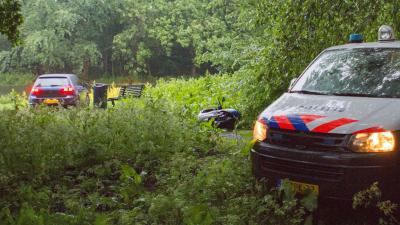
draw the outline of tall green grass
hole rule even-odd
[[[203,77],[186,79],[182,78],[162,79],[158,80],[156,84],[150,88],[146,89],[145,94],[152,97],[155,101],[168,102],[169,110],[183,117],[194,117],[203,109],[217,107],[218,100],[225,99],[223,104],[224,108],[234,108],[238,110],[242,113],[243,119],[240,127],[251,129],[253,121],[255,120],[260,112],[253,110],[254,106],[261,103],[251,101],[254,93],[254,88],[251,84],[255,82],[255,78],[244,72],[243,73],[216,75],[207,75]],[[261,98],[268,98],[260,93]]]
[[[77,108],[65,109],[44,107],[28,108],[21,105],[0,111],[0,225],[59,225],[152,224],[191,224],[196,225],[229,224],[303,224],[310,221],[310,214],[315,208],[315,198],[308,196],[298,200],[287,187],[277,190],[270,190],[253,178],[248,153],[250,146],[247,139],[227,139],[208,124],[199,124],[195,117],[198,110],[214,103],[219,97],[226,96],[228,106],[246,109],[241,83],[232,82],[239,77],[223,76],[209,76],[199,79],[160,81],[156,87],[148,87],[144,98],[123,100],[114,108],[103,110],[88,108]],[[362,224],[367,224],[365,220],[360,220]]]
[[[16,85],[21,86],[28,85],[34,82],[34,81],[36,77],[34,74],[24,74],[6,73],[0,73],[0,86],[5,85]]]
[[[189,118],[185,119],[168,110],[167,104],[150,98],[122,102],[117,109],[101,110],[79,108],[67,110],[55,108],[44,108],[16,110],[3,110],[0,119],[0,189],[0,224],[34,225],[39,224],[207,224],[256,224],[266,221],[286,221],[285,217],[275,213],[275,209],[280,208],[274,196],[268,195],[265,188],[256,182],[251,175],[249,160],[244,150],[247,145],[246,141],[232,140],[220,137],[219,132],[205,124],[201,125]],[[287,212],[293,214],[291,224],[300,224],[304,211],[293,203],[285,203]]]

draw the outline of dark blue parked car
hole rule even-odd
[[[80,85],[78,81],[78,76],[71,74],[45,74],[38,77],[33,86],[29,95],[29,105],[34,106],[39,104],[52,105],[61,105],[65,107],[72,106],[76,106],[83,101],[88,104],[89,98],[87,89]]]

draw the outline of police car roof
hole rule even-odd
[[[76,78],[76,75],[72,74],[44,74],[39,76],[40,78],[53,77],[73,77],[75,76]]]
[[[400,48],[400,41],[387,41],[383,42],[383,41],[381,42],[376,42],[358,43],[351,43],[343,45],[334,46],[327,49],[325,50],[336,50],[347,49],[366,48]]]

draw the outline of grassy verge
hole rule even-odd
[[[0,75],[0,86],[5,85],[21,85],[21,86],[30,84],[34,81],[36,76],[33,74],[15,74],[3,73],[1,74]]]
[[[145,94],[151,97],[156,101],[164,101],[168,102],[169,110],[183,117],[194,117],[203,109],[217,106],[219,100],[223,98],[226,100],[222,105],[226,108],[234,108],[238,110],[242,113],[243,120],[240,126],[250,130],[253,122],[258,115],[259,112],[254,112],[253,108],[253,104],[259,104],[256,102],[251,102],[251,96],[246,94],[251,91],[251,87],[250,83],[253,82],[254,78],[240,73],[232,75],[228,74],[222,75],[208,75],[200,78],[178,79],[175,78],[167,80],[161,79],[156,84],[147,89]]]
[[[26,94],[22,93],[21,94],[15,91],[13,91],[6,95],[0,95],[0,111],[5,110],[13,110],[22,108],[26,108],[28,103]]]
[[[242,152],[247,143],[227,141],[219,137],[218,132],[208,127],[204,127],[190,120],[186,121],[165,110],[165,104],[155,103],[150,99],[135,100],[127,101],[119,107],[105,111],[101,110],[77,109],[67,110],[46,108],[31,110],[4,110],[0,119],[0,130],[5,131],[0,133],[0,165],[0,221],[4,224],[212,224],[241,224],[247,220],[257,224],[264,218],[263,214],[268,213],[278,221],[285,219],[274,213],[274,208],[279,205],[268,206],[273,200],[266,202],[267,193],[251,176],[248,158]],[[296,221],[301,221],[302,211],[292,206]],[[263,208],[262,212],[257,212],[258,208]]]

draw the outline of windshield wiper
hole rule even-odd
[[[306,90],[298,90],[296,91],[292,91],[289,93],[297,93],[304,94],[319,95],[329,95],[329,93],[323,92],[310,91]]]
[[[324,95],[341,96],[345,96],[360,97],[364,97],[381,98],[398,98],[398,97],[390,95],[380,95],[361,93],[345,93],[347,92],[341,93],[336,93],[322,92],[303,90],[299,90],[295,91],[292,91],[289,93],[311,94],[309,95]]]
[[[376,95],[372,94],[358,93],[331,93],[331,95],[338,96],[344,96],[361,97],[366,97],[383,98],[396,98],[395,96],[387,95]]]

